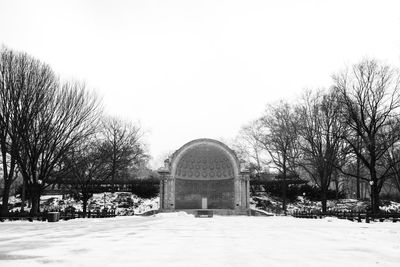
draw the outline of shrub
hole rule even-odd
[[[153,198],[159,195],[159,182],[158,180],[150,179],[143,179],[138,182],[133,186],[132,193],[136,195],[141,198]]]
[[[289,185],[287,191],[287,196],[288,200],[292,202],[296,201],[299,196],[304,196],[308,199],[312,201],[320,201],[322,196],[321,189],[315,186],[311,186],[307,184],[302,185]],[[266,186],[266,191],[272,196],[278,197],[282,197],[282,184],[274,184]],[[339,192],[338,194],[336,190],[329,189],[327,193],[327,200],[339,198],[344,198],[345,196],[343,192]]]

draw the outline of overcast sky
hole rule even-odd
[[[241,126],[261,115],[267,103],[276,101],[281,98],[295,99],[304,88],[329,87],[332,74],[366,57],[374,57],[393,65],[400,66],[400,1],[337,1],[303,1],[299,0],[261,1],[203,1],[169,1],[165,0],[127,1],[82,1],[34,1],[0,0],[0,43],[14,49],[24,51],[50,64],[63,78],[84,81],[101,96],[108,113],[136,122],[140,122],[147,132],[146,138],[153,158],[153,166],[157,168],[167,153],[175,150],[190,140],[205,137],[231,141],[236,136]]]

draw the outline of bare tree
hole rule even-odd
[[[149,156],[147,155],[144,143],[142,139],[143,135],[142,129],[138,126],[130,123],[123,122],[122,120],[115,118],[105,118],[103,122],[102,130],[104,141],[102,145],[102,149],[107,156],[108,168],[108,172],[112,184],[118,179],[120,179],[128,175],[129,168],[139,168],[139,166],[148,160]]]
[[[10,189],[12,184],[16,178],[15,172],[16,170],[16,158],[15,154],[16,150],[16,143],[12,141],[10,135],[14,132],[12,129],[12,116],[10,106],[11,98],[13,94],[12,89],[15,74],[13,72],[16,59],[14,53],[6,48],[2,48],[0,52],[0,145],[1,159],[0,159],[4,186],[3,190],[2,203],[0,215],[6,215],[8,212],[8,202],[10,193]]]
[[[256,120],[243,127],[240,131],[239,134],[235,140],[233,146],[238,155],[241,160],[245,162],[251,173],[256,176],[260,174],[263,170],[268,162],[265,157],[262,145],[259,140],[261,139],[262,131],[262,125],[260,124],[260,120]]]
[[[301,158],[299,164],[309,175],[320,189],[321,193],[322,211],[326,213],[327,205],[327,194],[331,181],[332,177],[335,173],[335,166],[339,165],[340,150],[343,148],[342,143],[342,137],[346,131],[346,125],[340,122],[340,118],[341,110],[336,93],[332,91],[326,93],[322,91],[318,91],[314,93],[310,91],[306,91],[302,100],[297,107],[296,111],[301,122],[297,127],[300,138],[299,144],[301,152]]]
[[[19,141],[18,164],[30,195],[32,205],[31,214],[39,212],[40,197],[44,188],[53,183],[62,156],[73,146],[94,133],[100,112],[99,104],[95,96],[87,92],[84,85],[76,83],[66,83],[60,86],[50,68],[46,65],[27,56],[26,59],[32,64],[23,74],[23,79],[27,82],[19,84],[17,88],[22,94],[20,106],[16,103],[14,112],[18,115],[15,120]]]
[[[55,173],[61,158],[71,147],[94,132],[100,109],[96,98],[85,91],[84,85],[76,83],[65,83],[61,85],[58,78],[49,66],[24,53],[16,52],[2,48],[0,63],[0,84],[1,88],[0,97],[0,142],[4,175],[7,191],[10,184],[15,178],[16,167],[20,171],[29,192],[32,204],[31,213],[39,212],[39,200],[43,189],[51,183],[51,178]],[[6,198],[3,202],[8,203]]]
[[[338,75],[334,76],[335,88],[339,92],[341,104],[344,108],[342,119],[344,123],[348,125],[350,129],[350,134],[343,137],[351,148],[353,153],[360,159],[362,164],[369,170],[369,177],[360,177],[370,182],[371,188],[371,197],[372,211],[376,214],[379,210],[379,193],[392,167],[391,165],[384,166],[379,163],[387,152],[394,144],[400,140],[400,124],[398,118],[398,112],[400,104],[400,97],[399,93],[400,85],[400,76],[398,71],[389,66],[380,64],[374,60],[364,60],[361,63],[354,65],[350,72],[346,71]]]
[[[3,47],[0,52],[0,148],[1,156],[0,160],[1,164],[3,183],[4,185],[2,197],[2,204],[0,212],[0,215],[6,215],[8,212],[8,204],[11,185],[15,181],[16,177],[17,164],[16,160],[17,146],[17,140],[11,136],[15,134],[14,126],[12,122],[13,115],[11,107],[12,99],[14,96],[13,87],[16,78],[16,74],[14,71],[16,65],[17,57],[12,51]]]
[[[1,88],[0,95],[0,143],[2,167],[5,187],[3,194],[3,205],[2,213],[8,213],[7,205],[10,187],[16,176],[16,171],[18,167],[20,168],[17,163],[21,150],[21,139],[19,127],[23,125],[25,129],[29,128],[35,113],[42,107],[35,104],[45,99],[45,91],[53,89],[55,85],[55,76],[49,67],[30,57],[26,54],[13,51],[3,47],[1,51],[0,66],[0,84]],[[21,114],[24,114],[24,120],[18,121],[22,118]]]
[[[287,192],[287,177],[291,174],[295,174],[295,170],[297,166],[298,150],[298,139],[296,127],[297,127],[297,119],[292,107],[287,103],[282,101],[275,105],[268,105],[265,114],[260,120],[260,122],[263,127],[263,134],[258,137],[260,143],[269,154],[273,162],[276,169],[278,170],[282,177],[283,187],[283,202],[282,206],[284,211],[286,212]]]
[[[142,135],[140,127],[122,121],[116,118],[106,118],[100,126],[98,133],[79,143],[69,150],[62,159],[63,165],[59,175],[63,180],[62,182],[68,184],[73,194],[83,202],[83,211],[86,215],[88,201],[92,196],[98,185],[104,183],[110,183],[114,186],[114,182],[132,178],[138,175],[143,169],[142,163],[145,163],[148,157],[145,153],[145,147],[142,141]]]
[[[400,193],[400,142],[396,142],[391,146],[383,156],[381,160],[377,164],[379,169],[384,169],[387,165],[390,169],[390,170],[387,175],[388,179],[387,183],[396,188],[399,193]],[[399,129],[392,129],[388,131],[392,132]]]
[[[101,148],[101,140],[94,137],[81,143],[68,151],[63,157],[62,161],[63,165],[63,169],[61,172],[63,183],[68,184],[73,194],[83,202],[83,213],[86,214],[88,201],[93,195],[93,190],[96,189],[96,185],[105,181],[110,178],[107,171],[107,158]]]

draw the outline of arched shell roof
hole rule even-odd
[[[187,143],[174,153],[171,160],[171,175],[176,178],[185,179],[208,180],[233,178],[238,176],[240,171],[239,161],[233,150],[221,142],[211,139],[198,139]]]

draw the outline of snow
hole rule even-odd
[[[8,222],[0,223],[0,266],[41,266],[45,264],[53,266],[268,266],[399,266],[400,258],[400,223],[357,223],[335,218],[315,219],[299,219],[281,216],[265,217],[230,216],[215,216],[211,218],[197,218],[182,212],[177,213],[164,213],[149,217],[129,216],[100,219],[78,219],[54,223],[40,222]]]
[[[102,210],[105,206],[109,210],[116,210],[116,215],[130,215],[139,214],[159,208],[159,196],[151,199],[143,199],[129,192],[119,192],[111,193],[107,192],[107,193],[94,194],[92,198],[88,202],[88,208],[92,211]],[[82,201],[77,201],[71,197],[68,197],[64,199],[62,195],[46,195],[41,197],[41,211],[46,210],[50,211],[55,210],[63,210],[68,207],[72,207],[77,211],[82,211]],[[10,199],[9,204],[15,206],[9,210],[11,211],[19,211],[21,208],[21,199],[13,196]],[[29,211],[31,209],[25,206],[25,211]]]
[[[370,200],[344,199],[340,199],[338,200],[327,200],[327,210],[335,212],[366,212],[366,211],[370,205]],[[282,205],[282,200],[276,197],[272,197],[265,193],[258,193],[258,195],[250,198],[251,209],[257,208],[265,210],[271,213],[283,214]],[[322,206],[321,201],[312,201],[300,196],[297,201],[287,203],[287,212],[291,214],[297,211],[318,212],[322,210]],[[400,203],[392,201],[386,200],[381,200],[380,210],[388,212],[400,212]]]

